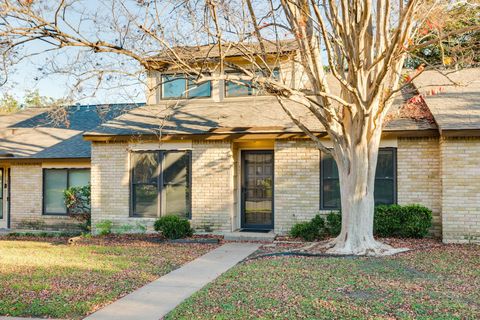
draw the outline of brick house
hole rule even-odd
[[[111,220],[115,226],[144,224],[150,227],[159,215],[174,214],[189,218],[197,231],[231,232],[237,230],[271,230],[279,234],[287,233],[294,223],[312,218],[317,212],[326,213],[339,208],[338,176],[334,161],[321,153],[291,121],[274,98],[264,95],[256,89],[221,80],[195,84],[183,75],[165,66],[164,72],[150,72],[146,105],[112,106],[104,117],[99,116],[102,106],[70,107],[70,127],[58,127],[51,123],[39,125],[41,118],[47,114],[45,110],[28,110],[14,115],[0,116],[0,171],[2,182],[0,228],[66,228],[75,224],[68,217],[59,192],[71,184],[92,183],[92,226],[103,220]],[[434,72],[426,72],[413,82],[419,91],[433,87],[445,86],[445,93],[424,96],[424,114],[414,118],[405,111],[403,99],[398,98],[384,129],[377,171],[375,199],[378,204],[401,204],[420,203],[434,211],[433,233],[447,242],[480,241],[480,73],[480,69],[467,69],[452,73],[450,77],[464,86],[447,86],[447,79]],[[308,89],[308,85],[286,55],[276,63],[276,75],[292,86]],[[291,109],[306,122],[308,127],[330,144],[320,124],[309,117],[303,108],[292,104]],[[89,112],[90,121],[85,122],[82,115]],[[230,58],[239,59],[233,52]]]

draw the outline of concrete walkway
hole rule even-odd
[[[155,281],[135,291],[89,316],[84,319],[93,320],[120,320],[124,319],[153,320],[158,320],[164,316],[187,298],[210,282],[257,250],[261,244],[253,243],[227,243],[220,247],[169,273]]]

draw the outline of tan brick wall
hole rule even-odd
[[[234,206],[234,161],[233,157],[232,146],[230,142],[197,142],[193,144],[192,159],[192,221],[195,228],[202,229],[212,229],[218,231],[231,231]]]
[[[441,236],[441,190],[440,167],[440,151],[438,138],[398,138],[397,159],[397,190],[398,202],[400,205],[413,204],[421,204],[432,210],[433,214],[433,223],[432,234],[436,236]]]
[[[192,157],[192,225],[199,230],[207,228],[218,231],[231,231],[231,218],[233,214],[233,158],[230,142],[199,142],[193,144]],[[111,220],[115,227],[125,224],[135,225],[137,223],[145,224],[151,231],[155,218],[135,218],[129,216],[130,197],[129,176],[129,147],[142,148],[142,143],[129,144],[103,143],[93,143],[92,150],[92,224],[95,230],[95,225],[102,220]],[[145,147],[152,148],[151,144],[144,143]]]
[[[134,218],[129,217],[130,204],[129,169],[129,156],[127,143],[92,143],[91,173],[91,179],[92,193],[91,197],[92,205],[92,230],[96,231],[96,224],[103,220],[109,220],[113,222],[116,227],[125,224],[146,223],[151,229],[154,219]]]
[[[478,213],[480,201],[476,190],[480,190],[479,181],[479,174],[480,145],[479,140],[448,140],[443,142],[441,151],[438,139],[432,138],[400,138],[397,147],[398,200],[400,204],[418,203],[426,206],[434,211],[434,234],[441,233],[441,221],[440,214],[443,204],[443,234],[446,241],[462,241],[467,236],[478,236],[480,221]],[[238,223],[233,223],[235,208],[234,161],[231,142],[194,142],[192,146],[192,224],[199,230],[229,231]],[[320,189],[319,172],[319,152],[311,142],[299,141],[275,141],[275,154],[275,232],[286,234],[296,222],[308,220],[319,212]],[[138,222],[145,223],[151,226],[154,219],[129,218],[129,179],[128,144],[114,144],[94,143],[92,153],[92,207],[94,223],[106,219],[111,220],[118,224],[134,224]],[[448,164],[440,177],[441,162]],[[463,172],[462,176],[458,177],[457,172]],[[445,188],[442,193],[442,182]]]
[[[441,174],[443,187],[442,200],[442,216],[443,238],[443,242],[480,242],[480,138],[451,138],[441,140],[441,160],[443,165]]]
[[[302,141],[275,141],[275,165],[274,188],[275,233],[283,234],[288,233],[293,225],[298,222],[308,220],[314,217],[319,212],[320,188],[320,180],[319,172],[320,154],[318,149],[314,147],[313,143]]]
[[[43,173],[41,164],[29,165],[30,164],[19,165],[11,165],[11,206],[10,217],[12,229],[58,230],[72,230],[77,229],[78,222],[68,217],[62,216],[52,216],[42,215],[43,199],[42,191],[43,183]],[[64,164],[62,167],[66,167]]]

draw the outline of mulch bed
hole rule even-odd
[[[80,236],[74,238],[74,245],[128,245],[135,244],[145,246],[154,246],[163,243],[180,243],[184,244],[189,243],[197,243],[214,244],[222,242],[223,237],[215,235],[194,235],[191,237],[180,240],[182,241],[169,240],[162,236],[156,233],[147,234],[114,234],[102,236],[98,236],[84,237]],[[32,235],[7,235],[3,236],[0,236],[0,240],[9,240],[32,241],[45,242],[45,241],[57,244],[67,244],[72,237],[58,236],[53,236],[49,237]]]
[[[272,244],[263,245],[254,255],[250,257],[256,259],[265,256],[265,257],[277,255],[326,255],[326,249],[322,247],[325,244],[332,239],[315,242],[305,242],[300,239],[284,236],[286,237],[277,237],[276,241]],[[448,246],[456,246],[453,244],[444,244],[438,239],[427,238],[423,239],[412,239],[390,238],[380,238],[378,240],[395,248],[409,248],[410,250],[404,253],[398,253],[403,254],[414,251],[421,250],[426,250]]]

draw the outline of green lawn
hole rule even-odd
[[[279,257],[251,260],[232,269],[206,288],[193,296],[168,315],[167,319],[251,319],[255,318],[270,319],[480,319],[480,246],[450,245],[432,249],[424,249],[388,258],[341,258]]]
[[[79,318],[151,281],[212,249],[213,245],[177,244],[158,244],[140,241],[129,241],[116,244],[111,242],[103,244],[97,239],[91,245],[68,246],[63,243],[30,241],[10,241],[3,238],[0,242],[0,315],[49,317],[58,318]]]

